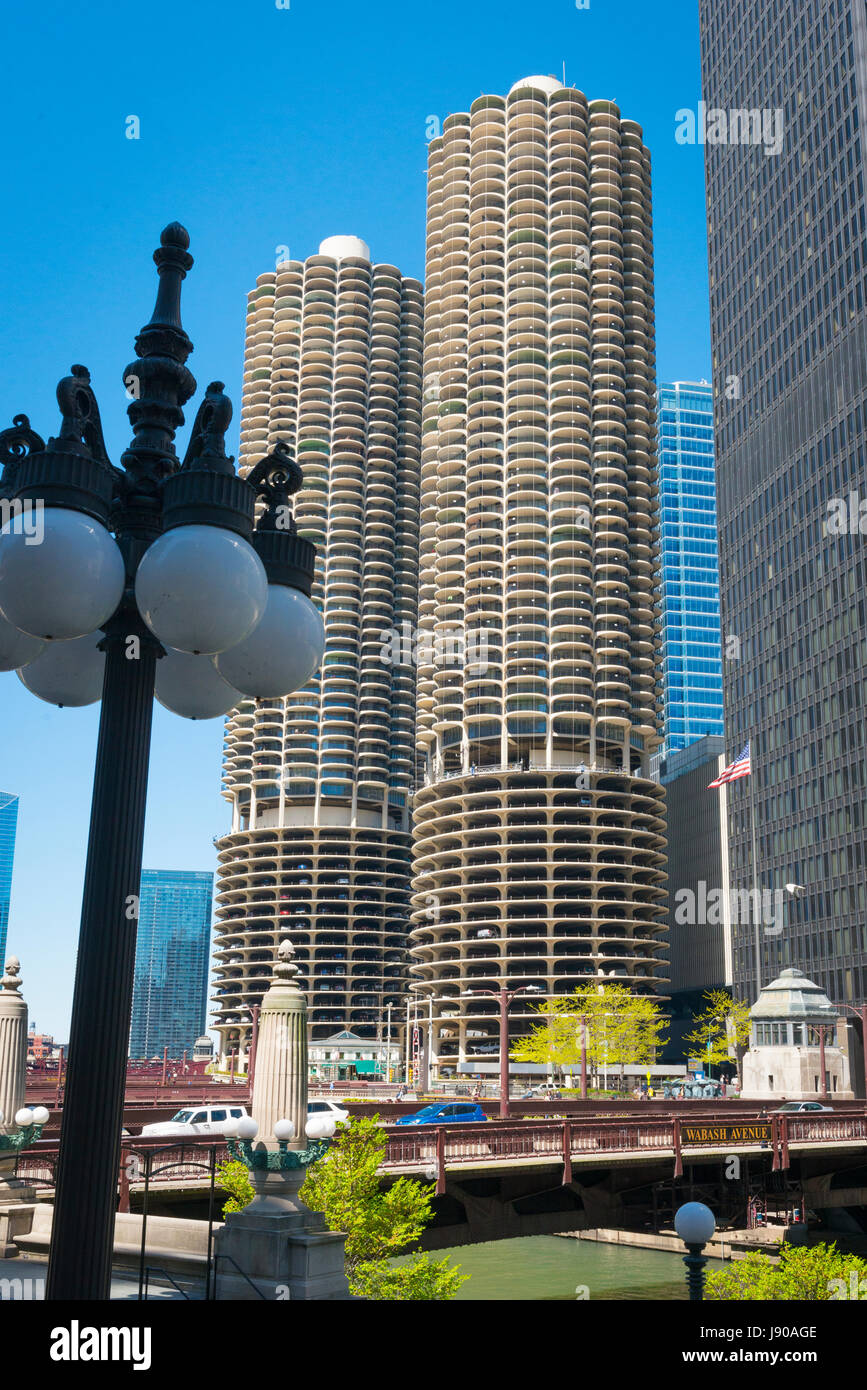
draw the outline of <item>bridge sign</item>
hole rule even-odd
[[[696,1123],[680,1120],[680,1144],[692,1147],[758,1143],[770,1143],[772,1139],[772,1126],[770,1121],[747,1121],[741,1122],[727,1121],[716,1123]]]

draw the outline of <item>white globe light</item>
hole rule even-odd
[[[291,1140],[295,1137],[295,1125],[291,1120],[285,1119],[280,1119],[274,1125],[274,1135],[277,1140],[283,1142],[287,1142]]]
[[[5,1120],[5,1116],[2,1110],[0,1110],[0,1126],[4,1125]]]
[[[46,508],[42,514],[43,534],[39,544],[19,529],[19,521],[12,517],[0,531],[0,612],[13,625],[29,635],[46,640],[69,640],[92,633],[114,613],[122,596],[125,582],[125,565],[116,542],[103,525],[85,514],[66,508]]]
[[[96,648],[103,634],[99,632],[70,641],[49,643],[43,652],[16,673],[27,689],[44,701],[61,706],[80,707],[94,703],[101,698],[104,678],[105,654]]]
[[[28,1107],[23,1107],[16,1112],[15,1117],[15,1123],[22,1128],[30,1125],[34,1123],[33,1114],[33,1110]]]
[[[311,1139],[322,1139],[332,1137],[336,1131],[337,1123],[332,1115],[317,1114],[309,1118],[305,1127],[306,1136]]]
[[[50,1114],[49,1110],[43,1106],[36,1106],[32,1112],[32,1123],[39,1125],[44,1125],[48,1121]]]
[[[716,1228],[715,1218],[712,1212],[705,1204],[697,1202],[688,1202],[680,1207],[675,1214],[674,1223],[677,1233],[686,1245],[704,1245],[709,1241]]]
[[[237,1133],[240,1138],[251,1140],[258,1134],[259,1125],[250,1115],[242,1118],[238,1121],[237,1129]]]
[[[249,637],[217,657],[217,667],[226,680],[245,695],[260,699],[273,698],[289,694],[305,685],[321,662],[325,646],[325,632],[321,614],[311,600],[298,590],[283,585],[273,584],[268,586],[267,604],[262,619]]]
[[[222,1127],[223,1136],[227,1138],[233,1138],[238,1137],[238,1128],[240,1121],[236,1118],[229,1118],[224,1123]]]
[[[42,640],[23,633],[0,614],[0,672],[12,671],[26,665],[44,650],[45,644]]]
[[[186,718],[197,720],[208,719],[223,715],[242,701],[243,696],[223,679],[210,656],[198,655],[169,649],[156,665],[155,695],[160,704],[174,713]]]
[[[251,545],[232,531],[208,525],[181,525],[163,534],[146,551],[136,573],[135,594],[140,612],[155,635],[167,645],[184,652],[214,654],[235,646],[249,636],[264,614],[267,598],[267,577],[261,560]]]

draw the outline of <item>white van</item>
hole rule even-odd
[[[141,1131],[141,1137],[166,1137],[204,1135],[224,1135],[226,1123],[236,1121],[248,1115],[247,1107],[229,1104],[189,1107],[178,1111],[170,1120],[144,1125]]]

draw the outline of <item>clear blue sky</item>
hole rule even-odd
[[[246,293],[287,243],[293,257],[307,257],[328,234],[359,234],[375,257],[423,279],[426,121],[465,109],[482,92],[504,93],[522,75],[553,72],[593,97],[616,99],[624,115],[641,123],[653,158],[659,378],[710,377],[702,149],[675,143],[675,112],[700,100],[697,0],[591,0],[587,10],[570,0],[438,0],[434,5],[395,0],[293,0],[287,10],[268,0],[152,0],[140,7],[95,0],[81,6],[47,0],[7,10],[4,23],[4,221],[0,259],[3,311],[0,317],[0,423],[23,411],[45,437],[60,423],[53,388],[75,361],[91,368],[110,454],[116,461],[129,439],[121,372],[133,356],[132,339],[151,314],[156,278],[150,257],[162,225],[177,218],[189,228],[196,263],[184,289],[184,323],[196,346],[190,364],[201,390],[214,378],[224,380],[237,408],[230,448],[236,453]],[[9,944],[20,956],[31,1019],[63,1041],[68,1028],[98,709],[56,711],[28,694],[14,675],[1,675],[0,788],[21,794]],[[219,794],[222,720],[193,725],[156,708],[144,865],[149,868],[213,869],[213,838],[228,827],[228,807]],[[140,120],[140,140],[124,136],[129,115]]]

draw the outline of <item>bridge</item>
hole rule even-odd
[[[745,1227],[750,1203],[759,1195],[768,1211],[775,1202],[781,1211],[867,1206],[867,1112],[862,1103],[845,1113],[762,1116],[755,1105],[679,1106],[680,1113],[646,1114],[646,1103],[635,1103],[633,1114],[579,1115],[433,1127],[385,1127],[387,1146],[382,1170],[385,1183],[403,1177],[435,1184],[435,1220],[423,1242],[430,1249],[520,1235],[597,1229],[656,1230],[668,1223],[675,1206],[700,1192],[724,1223]],[[224,1141],[205,1137],[179,1141],[124,1137],[118,1180],[118,1210],[217,1218],[224,1199],[215,1181],[215,1168],[229,1156]],[[50,1198],[57,1161],[57,1139],[46,1138],[19,1155],[17,1174]]]

